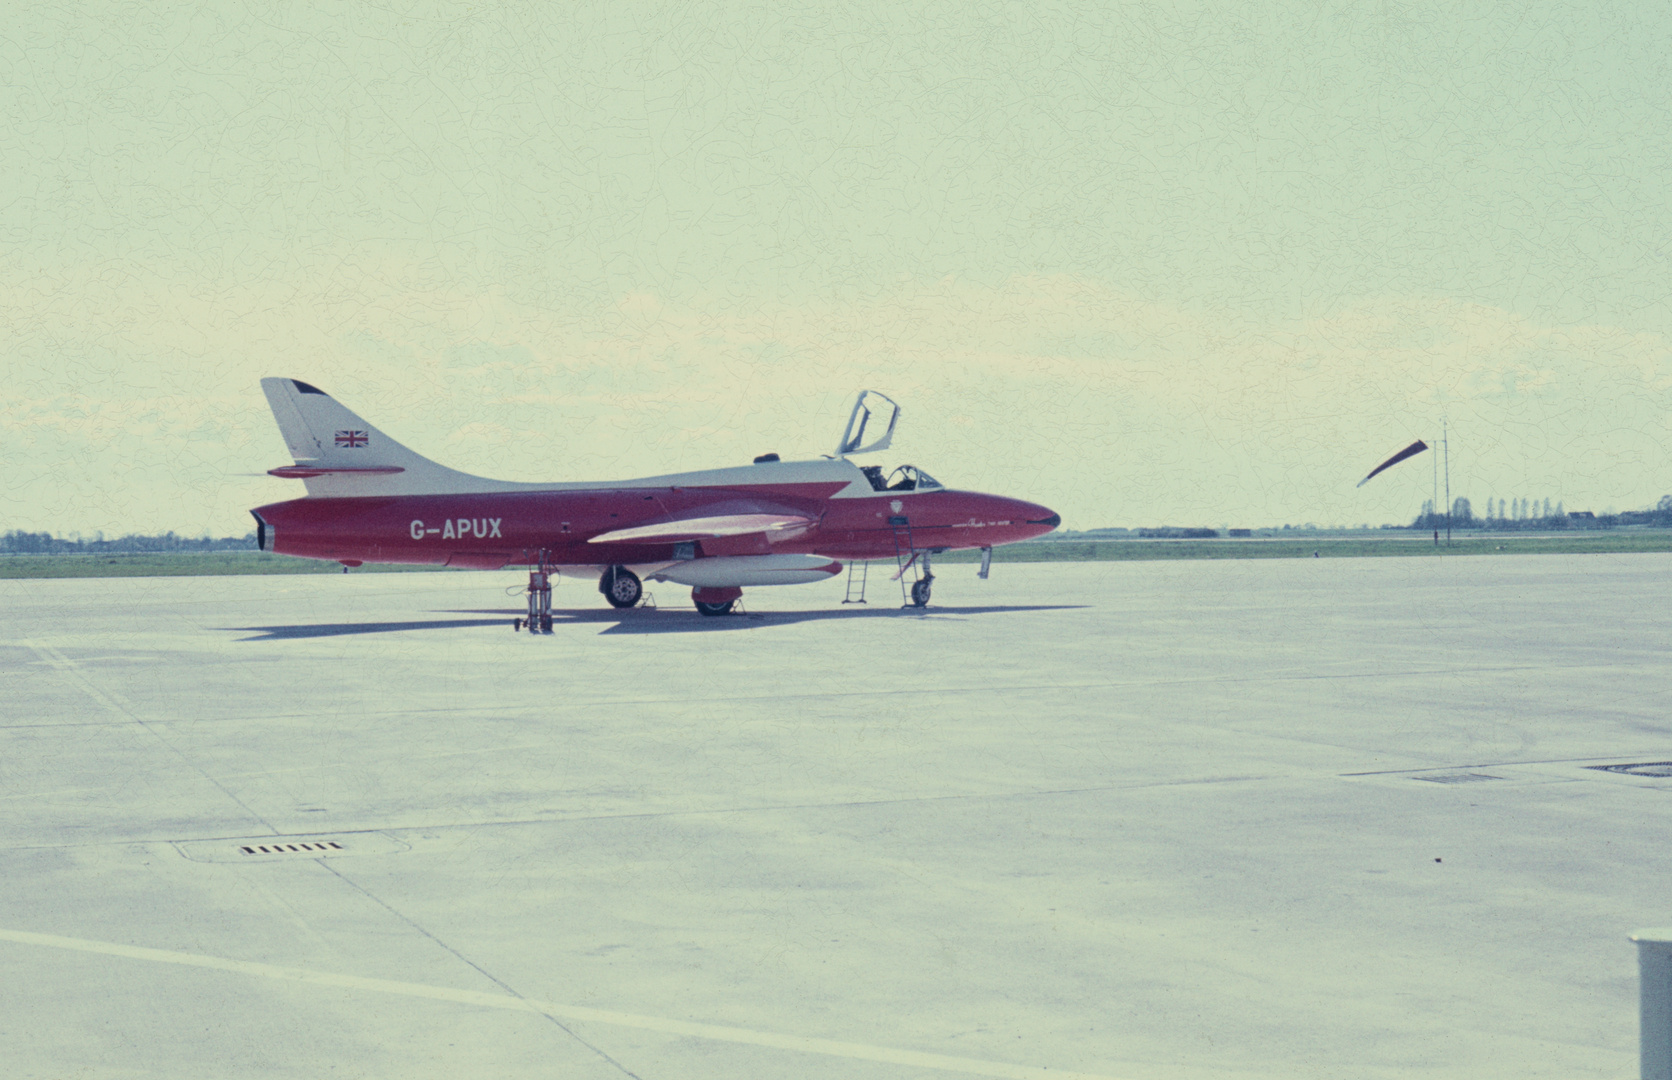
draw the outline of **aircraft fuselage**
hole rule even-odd
[[[745,466],[617,481],[543,484],[491,479],[450,469],[405,448],[310,383],[270,376],[261,385],[296,464],[269,470],[273,476],[304,481],[308,496],[254,509],[262,550],[356,566],[369,562],[495,569],[517,564],[529,566],[528,617],[515,625],[551,632],[550,571],[597,576],[600,591],[614,608],[633,608],[642,598],[642,578],[688,585],[700,614],[729,614],[745,586],[812,583],[843,572],[843,562],[894,558],[902,591],[917,608],[928,604],[931,584],[930,555],[943,550],[993,547],[1041,535],[1060,525],[1060,518],[1044,506],[1004,497],[948,489],[916,466],[901,465],[885,478],[881,466],[858,466],[848,457],[888,447],[900,409],[883,395],[861,391],[836,454],[819,460],[785,462],[770,453]],[[883,420],[880,402],[893,407]]]
[[[910,531],[910,548],[955,550],[989,547],[1028,539],[1051,531],[1059,520],[1048,508],[1016,499],[948,489],[873,491],[847,462],[795,463],[829,467],[830,479],[786,478],[786,482],[738,482],[773,468],[766,466],[655,478],[616,485],[452,494],[306,498],[260,506],[255,512],[263,526],[263,548],[283,554],[341,561],[493,567],[542,561],[558,566],[649,565],[720,556],[806,554],[841,559],[894,559],[898,536]],[[754,511],[800,514],[815,522],[804,529],[682,541],[664,539],[589,545],[593,538],[644,523],[671,520],[692,513],[748,513]]]

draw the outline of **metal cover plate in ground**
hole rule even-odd
[[[359,855],[393,854],[409,850],[410,844],[382,833],[368,832],[294,836],[269,836],[212,839],[191,841],[174,841],[173,845],[184,857],[197,862],[222,863],[331,858]]]

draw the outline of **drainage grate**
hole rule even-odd
[[[1645,777],[1672,777],[1672,761],[1663,761],[1659,762],[1631,763],[1591,766],[1584,767],[1589,769]]]
[[[1419,776],[1413,777],[1413,779],[1446,784],[1468,783],[1481,781],[1500,780],[1504,778],[1487,774],[1473,773],[1452,773],[1444,774]]]
[[[295,853],[299,854],[310,853],[314,854],[340,852],[346,850],[343,845],[333,841],[324,842],[276,844],[268,845],[250,845],[242,846],[238,849],[245,855],[274,855]]]
[[[356,831],[343,838],[310,834],[285,836],[227,837],[199,840],[179,840],[171,842],[181,855],[193,861],[211,863],[250,863],[281,860],[301,862],[324,858],[355,857],[395,854],[410,850],[410,845],[403,840],[375,831],[360,832]]]

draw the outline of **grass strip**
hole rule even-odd
[[[1448,548],[1443,540],[1437,548],[1429,536],[1387,538],[1382,536],[1352,537],[1333,536],[1310,539],[1275,538],[1178,540],[1046,541],[1025,542],[994,549],[994,562],[1039,562],[1321,558],[1438,557],[1469,555],[1672,552],[1672,529],[1546,537],[1487,536],[1455,537]],[[979,552],[959,551],[935,557],[937,562],[979,562]]]
[[[340,563],[298,558],[257,551],[120,554],[10,555],[0,556],[0,579],[184,576],[208,576],[343,573]],[[353,569],[352,573],[433,570],[441,567],[369,564]]]

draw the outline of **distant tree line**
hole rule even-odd
[[[93,539],[55,537],[49,532],[35,533],[12,529],[0,535],[0,554],[81,554],[122,553],[197,552],[255,549],[256,543],[254,532],[238,537],[211,538],[207,536],[196,538],[182,537],[171,531],[161,535],[130,534],[114,539],[105,539],[102,533],[97,533]]]
[[[1565,529],[1574,528],[1608,528],[1624,525],[1647,525],[1672,528],[1672,494],[1661,497],[1653,509],[1599,515],[1588,511],[1567,513],[1559,500],[1552,508],[1551,500],[1517,499],[1512,501],[1487,499],[1486,516],[1475,516],[1469,499],[1460,497],[1454,500],[1449,524],[1453,528],[1498,531]],[[1410,527],[1422,530],[1445,529],[1448,523],[1445,514],[1436,512],[1432,500],[1425,500],[1421,511]]]
[[[1182,539],[1217,538],[1220,534],[1216,529],[1202,527],[1183,527],[1164,526],[1152,528],[1141,528],[1137,530],[1137,535],[1141,538],[1159,538]]]

